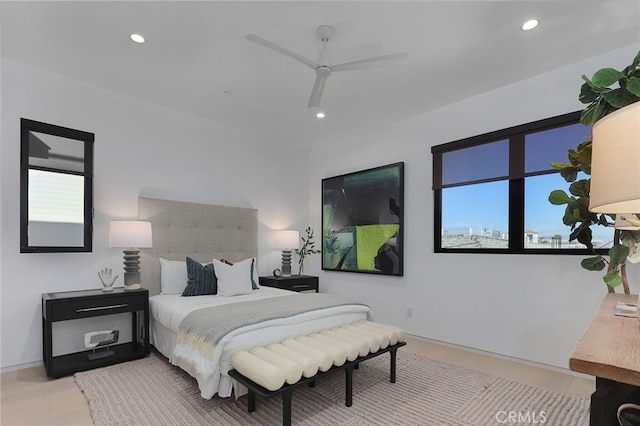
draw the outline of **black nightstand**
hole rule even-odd
[[[148,290],[142,289],[126,291],[122,288],[116,288],[110,292],[105,292],[100,289],[94,290],[74,291],[42,294],[43,359],[48,377],[60,377],[78,372],[145,357],[150,354],[149,329],[149,299]],[[116,354],[105,358],[90,360],[88,356],[92,351],[84,351],[52,357],[52,348],[53,344],[52,327],[53,322],[124,313],[132,313],[132,342],[110,345],[110,349]]]
[[[317,276],[299,275],[294,275],[289,277],[285,277],[265,276],[259,277],[259,284],[261,285],[299,292],[304,291],[312,290],[319,293],[319,280]]]

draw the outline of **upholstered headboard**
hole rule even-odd
[[[138,209],[138,219],[152,222],[153,248],[140,250],[141,285],[149,290],[150,295],[160,294],[160,257],[170,260],[184,260],[188,256],[201,262],[210,262],[213,258],[224,259],[234,262],[257,256],[258,249],[257,214],[256,209],[184,202],[145,198],[139,198]]]

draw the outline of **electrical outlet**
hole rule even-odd
[[[409,306],[406,310],[406,316],[409,318],[413,317],[412,316],[412,308],[410,307]]]

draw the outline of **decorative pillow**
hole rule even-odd
[[[181,294],[185,288],[188,280],[186,267],[186,263],[183,261],[173,261],[159,258],[161,269],[161,276],[160,281],[162,294]]]
[[[256,259],[254,258],[249,258],[253,260],[253,261],[251,265],[251,273],[252,289],[255,290],[259,289],[259,280],[257,270]],[[224,259],[220,259],[220,261],[228,265],[232,265],[234,264]],[[245,259],[248,260],[250,259]]]
[[[223,296],[232,296],[251,293],[253,291],[252,280],[252,268],[254,261],[252,258],[230,265],[214,258],[213,263],[218,282],[218,295]]]
[[[217,280],[212,263],[203,264],[189,257],[186,257],[186,268],[188,280],[187,285],[184,289],[182,296],[215,295],[217,292]]]

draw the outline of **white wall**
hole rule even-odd
[[[570,66],[403,121],[387,128],[373,128],[367,133],[334,141],[334,145],[315,148],[311,156],[310,202],[311,222],[314,228],[321,229],[320,205],[321,197],[319,181],[323,178],[399,161],[405,161],[405,277],[389,277],[327,271],[320,271],[320,256],[312,257],[307,267],[310,273],[318,273],[323,291],[351,296],[372,305],[377,320],[404,327],[411,334],[545,364],[566,368],[570,354],[606,293],[600,274],[582,270],[578,256],[433,254],[433,208],[431,146],[582,109],[583,105],[577,101],[582,74],[591,75],[601,67],[622,68],[631,63],[638,46],[629,46]],[[634,265],[627,271],[635,294],[640,283],[640,265]],[[410,307],[414,314],[408,319],[405,310]]]
[[[1,368],[41,361],[41,293],[102,287],[96,273],[105,266],[121,272],[116,285],[122,285],[122,251],[108,248],[108,224],[110,220],[137,218],[137,196],[143,196],[257,208],[259,212],[259,273],[266,275],[280,264],[280,253],[271,248],[271,229],[286,228],[304,230],[308,223],[308,181],[299,178],[306,175],[308,152],[299,150],[275,150],[258,135],[214,123],[3,59],[1,66],[1,140],[0,157],[1,225],[0,230]],[[93,252],[69,254],[19,254],[19,207],[20,121],[22,117],[95,133],[94,218]]]
[[[327,142],[311,152],[265,149],[260,136],[237,129],[233,129],[5,60],[1,67],[1,102],[0,197],[2,204],[0,223],[1,368],[41,361],[40,293],[100,287],[96,272],[103,267],[121,268],[121,252],[107,248],[108,220],[137,216],[137,195],[259,208],[260,223],[260,274],[267,274],[280,263],[279,253],[270,248],[271,229],[312,227],[320,234],[320,179],[398,161],[405,161],[405,277],[391,277],[320,271],[320,255],[311,256],[305,263],[305,272],[320,275],[321,291],[347,295],[372,305],[378,321],[400,325],[414,335],[565,368],[568,357],[606,292],[599,275],[582,270],[577,256],[455,255],[433,254],[433,211],[431,184],[431,146],[580,109],[577,98],[582,76],[605,66],[624,67],[631,61],[638,47],[631,46],[480,96],[382,128],[373,126],[368,132]],[[96,133],[94,196],[96,210],[93,253],[65,254],[19,254],[19,117],[29,118]],[[628,272],[635,293],[640,282],[640,268],[635,264]],[[408,306],[414,311],[412,319],[405,316]],[[260,186],[256,182],[255,169],[260,170]]]

